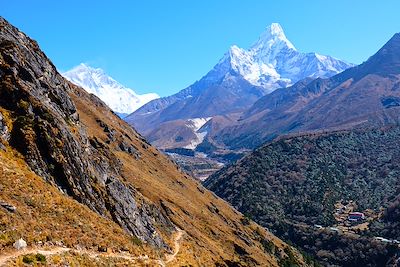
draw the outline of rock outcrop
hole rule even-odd
[[[4,208],[9,212],[14,212],[18,209],[16,207],[6,202],[0,200],[0,206]]]
[[[8,141],[9,137],[9,134],[7,125],[4,123],[2,114],[0,112],[0,138],[1,138],[6,141]]]
[[[13,245],[15,249],[20,250],[25,249],[27,246],[27,244],[25,240],[21,238],[17,240]]]

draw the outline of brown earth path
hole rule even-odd
[[[21,250],[17,250],[1,255],[0,256],[0,266],[5,266],[9,261],[21,256],[29,254],[37,254],[39,253],[45,256],[49,256],[71,251],[74,252],[85,254],[92,258],[110,257],[123,259],[134,262],[139,261],[139,260],[145,263],[154,263],[160,266],[164,267],[175,259],[180,250],[181,244],[180,244],[185,232],[179,228],[175,234],[174,241],[174,248],[172,254],[166,253],[164,256],[166,260],[158,259],[150,259],[147,255],[139,256],[132,256],[128,254],[122,253],[103,253],[91,251],[83,250],[78,250],[69,248],[61,247],[52,247],[48,249],[38,248],[30,248]]]

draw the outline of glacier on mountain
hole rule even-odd
[[[83,63],[62,74],[67,79],[71,82],[83,88],[88,92],[94,94],[107,104],[112,110],[122,116],[130,114],[145,104],[154,99],[159,98],[158,94],[151,93],[140,95],[136,93],[131,89],[125,87],[109,76],[100,68],[93,68]]]
[[[195,149],[199,144],[203,142],[204,139],[207,134],[207,130],[203,130],[201,129],[211,118],[212,117],[209,117],[205,118],[196,118],[188,119],[186,125],[192,130],[196,137],[197,138],[192,139],[189,145],[187,145],[183,148],[190,149]]]

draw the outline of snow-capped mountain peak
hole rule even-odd
[[[101,69],[88,66],[87,64],[82,63],[63,74],[64,77],[73,83],[83,88],[88,92],[97,96],[107,104],[114,111],[122,115],[131,113],[153,99],[160,98],[156,93],[151,93],[140,95],[136,93],[131,89],[125,87],[108,75]]]
[[[293,44],[287,39],[282,27],[279,23],[273,23],[267,27],[263,33],[260,36],[256,43],[253,44],[250,50],[251,50],[255,53],[265,53],[265,50],[272,50],[289,49],[296,50]]]
[[[354,65],[332,57],[320,55],[316,53],[304,53],[297,51],[295,47],[287,38],[280,24],[276,23],[271,23],[260,36],[258,40],[247,50],[239,47],[235,45],[231,46],[229,50],[209,74],[211,76],[205,78],[208,80],[223,77],[232,70],[254,85],[265,87],[267,93],[272,91],[280,87],[285,87],[293,84],[298,81],[307,77],[317,78],[318,77],[327,78],[342,71]]]

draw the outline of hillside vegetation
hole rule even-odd
[[[264,226],[272,230],[279,236],[293,242],[322,261],[343,266],[366,265],[384,265],[394,253],[397,246],[372,241],[373,237],[383,236],[389,239],[400,239],[399,232],[394,225],[398,214],[398,198],[400,191],[399,177],[400,171],[399,165],[400,155],[398,148],[398,140],[400,140],[400,127],[395,126],[381,129],[308,134],[281,138],[263,146],[234,165],[223,169],[207,180],[205,185],[230,203],[240,211]],[[335,210],[340,206],[345,206],[350,210],[363,212],[368,215],[366,227],[360,228],[346,223]],[[321,225],[318,229],[313,225]]]

